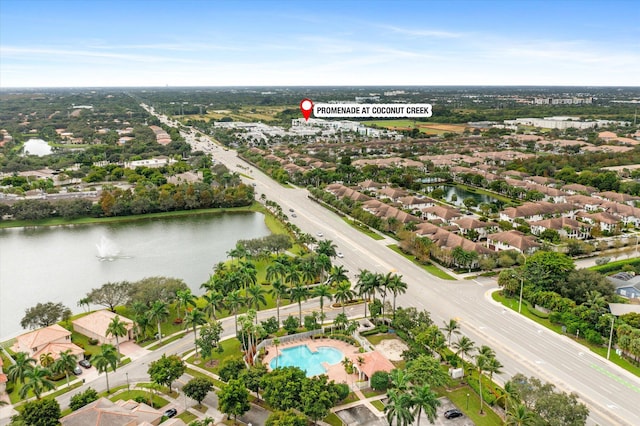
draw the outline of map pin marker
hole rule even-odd
[[[313,109],[313,103],[310,99],[306,98],[300,102],[300,108],[304,118],[307,122],[309,118]]]

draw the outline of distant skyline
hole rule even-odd
[[[109,0],[0,0],[0,87],[247,86],[392,86],[415,85],[640,86],[640,8],[634,0],[482,1],[375,1],[303,1]]]

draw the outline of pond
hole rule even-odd
[[[196,294],[201,294],[200,285],[206,281],[217,263],[227,259],[226,253],[235,246],[237,240],[267,236],[269,232],[261,213],[227,213],[223,214],[185,216],[159,219],[149,219],[103,224],[26,228],[11,228],[0,230],[0,338],[6,338],[22,331],[19,323],[27,308],[42,302],[61,302],[76,312],[80,311],[77,302],[91,290],[107,282],[133,281],[152,276],[165,276],[183,279]]]
[[[429,193],[438,187],[444,191],[444,200],[459,207],[464,207],[463,199],[471,197],[476,200],[477,204],[484,203],[491,203],[497,201],[495,197],[485,194],[476,193],[460,187],[451,185],[441,185],[437,186],[425,186],[423,191]]]
[[[51,154],[53,151],[51,146],[45,141],[41,139],[30,139],[24,144],[23,151],[25,155],[45,156]]]

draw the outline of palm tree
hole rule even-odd
[[[319,254],[323,254],[329,257],[330,258],[334,257],[338,254],[336,250],[337,246],[330,240],[321,240],[320,242],[319,240],[317,247],[315,251]]]
[[[492,380],[493,374],[501,374],[503,365],[495,357],[488,358],[488,361],[486,366],[485,367],[485,371],[489,373],[489,378],[491,382]]]
[[[157,324],[158,335],[158,339],[162,338],[161,323],[165,321],[170,315],[167,303],[160,300],[155,300],[148,313],[150,321],[155,321]]]
[[[184,307],[185,313],[186,314],[187,307],[189,306],[195,307],[197,298],[192,293],[190,289],[183,290],[179,290],[175,293],[178,300],[177,307],[177,313],[178,317],[181,317],[180,312],[181,307]]]
[[[369,297],[376,287],[377,275],[367,270],[362,270],[358,276],[358,280],[355,287],[357,292],[359,296],[364,298],[365,304],[365,319],[367,316],[367,306]]]
[[[342,282],[349,281],[347,274],[348,270],[347,270],[341,265],[337,266],[333,266],[330,271],[328,280],[332,285],[336,285]]]
[[[313,289],[312,294],[315,297],[320,297],[320,306],[321,312],[320,316],[321,324],[325,319],[323,307],[324,307],[324,299],[326,298],[330,301],[332,300],[332,296],[329,285],[324,284],[320,284]]]
[[[296,264],[292,264],[289,268],[285,279],[287,283],[289,283],[292,287],[301,284],[302,280],[302,275],[298,268]]]
[[[393,318],[395,318],[396,305],[396,301],[397,295],[406,293],[408,286],[402,279],[402,276],[396,275],[394,274],[386,287],[393,293]]]
[[[246,293],[246,303],[250,306],[254,305],[256,312],[260,310],[259,309],[261,304],[266,305],[266,297],[265,299],[266,290],[259,284],[255,284],[247,288]],[[256,313],[255,323],[258,324],[257,315]]]
[[[448,346],[451,347],[451,340],[452,334],[460,335],[460,326],[458,322],[454,319],[450,319],[448,323],[444,322],[444,327],[441,328],[441,332],[442,330],[447,336],[448,342]]]
[[[89,312],[90,302],[91,304],[91,300],[89,297],[85,297],[78,300],[77,305],[79,307],[85,307],[85,311],[88,312]]]
[[[482,345],[478,350],[478,355],[481,355],[486,357],[487,359],[496,357],[495,356],[495,351],[490,347],[486,345]]]
[[[6,371],[8,379],[16,383],[19,381],[23,383],[25,382],[25,374],[29,371],[33,369],[36,364],[36,360],[32,358],[25,352],[18,352],[14,357],[14,363],[8,367]]]
[[[274,337],[272,341],[275,347],[275,358],[276,362],[275,367],[277,370],[278,366],[278,345],[280,344],[280,340],[278,337]]]
[[[464,356],[469,356],[475,349],[475,343],[470,339],[466,336],[462,336],[458,341],[454,343],[452,347],[456,350],[455,354],[460,357],[462,361],[463,377],[465,373],[464,370]]]
[[[206,293],[202,296],[206,304],[204,311],[209,315],[210,319],[217,319],[216,310],[220,308],[224,299],[224,297],[222,293],[214,289],[211,289]]]
[[[386,297],[388,291],[388,287],[392,279],[392,275],[391,273],[387,273],[387,274],[380,277],[379,281],[379,285],[377,289],[378,292],[382,298],[382,315],[384,316],[385,314],[384,309]]]
[[[45,389],[50,390],[54,389],[55,387],[54,383],[46,377],[52,374],[50,369],[37,365],[28,370],[24,373],[25,383],[19,391],[19,395],[23,400],[27,398],[29,391],[33,392],[37,399],[40,399],[42,393]]]
[[[277,317],[278,326],[280,326],[280,306],[282,298],[288,296],[288,287],[279,279],[272,283],[272,287],[270,292],[272,296],[276,299]]]
[[[476,368],[478,372],[479,391],[480,401],[480,415],[484,414],[483,409],[483,404],[482,381],[482,377],[487,365],[488,359],[485,355],[479,354],[475,358],[476,364]]]
[[[441,404],[435,392],[433,392],[428,384],[421,386],[412,388],[410,393],[411,397],[411,406],[415,409],[414,414],[417,420],[417,426],[419,426],[422,413],[423,410],[432,425],[437,417],[437,409]]]
[[[537,424],[536,417],[533,412],[528,409],[524,404],[519,403],[507,411],[506,424],[512,426],[532,426]]]
[[[51,366],[55,361],[51,353],[47,352],[48,353],[42,353],[39,358],[40,364],[42,367],[47,368]]]
[[[239,266],[238,273],[241,288],[246,288],[257,283],[257,270],[254,263],[249,261],[242,261]]]
[[[278,279],[283,280],[287,274],[288,268],[288,263],[283,263],[285,262],[279,260],[280,258],[278,257],[267,267],[266,272],[266,280],[271,282]]]
[[[226,305],[229,310],[233,312],[235,320],[235,332],[237,336],[238,330],[238,309],[244,305],[245,300],[241,293],[239,289],[229,292],[225,299]]]
[[[310,294],[309,289],[305,286],[299,283],[289,289],[289,293],[288,298],[292,301],[298,302],[299,312],[299,318],[300,324],[303,324],[302,319],[302,310],[301,305],[302,301],[306,301]]]
[[[326,272],[331,269],[331,261],[330,257],[322,253],[321,253],[316,256],[315,261],[316,268],[319,270],[321,277],[321,281],[324,281],[325,279]]]
[[[144,313],[145,314],[140,314],[135,317],[134,320],[136,327],[135,326],[136,334],[136,340],[141,337],[144,341],[147,336],[147,330],[151,325],[151,321],[148,314]]]
[[[186,313],[185,322],[187,326],[191,326],[193,330],[194,334],[194,341],[196,353],[196,358],[198,355],[198,345],[196,344],[197,336],[196,328],[202,325],[207,324],[206,314],[202,311],[196,308]]]
[[[355,296],[355,292],[351,288],[351,283],[348,281],[343,281],[337,285],[336,291],[334,297],[335,301],[342,305],[342,313],[345,314],[345,307],[346,303],[353,299]]]
[[[300,269],[301,277],[304,282],[308,284],[313,284],[317,277],[318,273],[317,267],[314,262],[311,258],[305,258],[300,264]]]
[[[109,366],[115,373],[117,366],[117,354],[116,350],[114,346],[109,344],[102,344],[100,348],[100,352],[94,355],[92,359],[92,363],[96,368],[99,373],[105,373],[106,377],[107,389],[107,393],[111,392],[110,391],[108,376],[108,372]]]
[[[55,373],[63,373],[65,374],[68,387],[70,387],[69,374],[73,372],[77,365],[77,358],[75,354],[72,354],[70,349],[63,352],[60,352],[59,357],[53,364],[52,369]]]
[[[123,337],[123,336],[127,335],[128,331],[125,322],[121,321],[119,316],[117,314],[111,321],[108,326],[106,330],[106,336],[111,335],[115,337],[116,341],[116,348],[118,357],[118,361],[120,361],[120,356],[121,356],[119,348],[119,337]]]
[[[512,406],[520,403],[520,399],[519,397],[518,390],[511,381],[505,383],[503,389],[504,391],[502,395],[504,399],[505,405],[505,410],[508,414],[510,410],[510,405]]]
[[[388,400],[384,410],[386,414],[386,418],[390,426],[394,423],[394,419],[397,426],[407,426],[414,421],[414,416],[410,409],[411,405],[411,398],[409,394],[403,392],[399,392],[395,389],[388,390]]]
[[[405,370],[396,368],[390,372],[390,379],[391,383],[390,387],[398,391],[402,392],[406,392],[409,388],[409,383],[412,378],[410,374]]]

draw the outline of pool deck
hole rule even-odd
[[[314,353],[320,347],[331,347],[340,350],[344,356],[355,355],[359,354],[358,348],[342,341],[326,338],[312,340],[307,338],[278,345],[278,355],[282,349],[305,345]],[[344,383],[350,385],[358,381],[358,374],[347,374],[341,362],[334,365],[329,365],[323,362],[323,366],[327,371],[327,377],[337,383]],[[268,354],[263,358],[263,362],[270,371],[270,361],[276,357],[275,345],[267,347]]]

